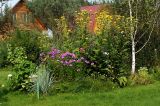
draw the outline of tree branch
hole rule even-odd
[[[155,16],[153,24],[152,29],[147,40],[144,44],[136,53],[137,54],[138,53],[146,46],[150,39],[155,26],[156,20],[158,16],[158,14],[155,15],[157,16]]]

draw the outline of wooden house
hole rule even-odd
[[[27,6],[26,4],[26,0],[19,0],[15,6],[14,7],[13,6],[11,10],[12,18],[12,23],[14,27],[19,27],[17,28],[24,29],[22,28],[30,30],[31,29],[36,29],[40,31],[45,31],[46,29],[45,25],[41,22],[39,18],[34,17],[34,16],[31,11]]]
[[[6,29],[9,26],[5,26],[9,24],[14,28],[17,28],[27,30],[39,30],[37,31],[48,33],[47,30],[48,32],[48,30],[45,25],[41,22],[41,20],[33,15],[32,11],[28,8],[26,3],[28,3],[26,2],[30,0],[9,0],[4,3],[5,5],[2,7],[1,8],[3,11],[1,11],[1,14],[5,14],[5,12],[4,12],[6,6],[8,7],[10,15],[10,22],[0,27],[0,29],[4,29],[4,31],[3,32],[5,31],[5,28],[8,33],[8,30]],[[1,33],[2,31],[0,33],[1,34],[6,34],[4,33]]]

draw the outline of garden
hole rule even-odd
[[[99,12],[95,12],[95,22],[96,20],[94,31],[90,31],[87,24],[90,23],[90,14],[86,11],[81,11],[77,9],[78,6],[93,5],[93,4],[75,1],[59,3],[51,0],[53,5],[49,4],[50,0],[46,0],[46,2],[41,2],[39,0],[35,0],[34,2],[28,5],[35,15],[41,17],[46,24],[53,30],[53,36],[51,37],[47,36],[36,30],[28,30],[16,28],[12,33],[7,33],[6,39],[0,40],[0,106],[76,106],[109,106],[157,106],[160,104],[160,55],[159,16],[160,7],[156,4],[159,2],[155,0],[133,1],[129,0],[109,3],[103,5]],[[4,16],[0,22],[4,22],[10,20]],[[46,13],[42,14],[40,8],[48,10]],[[75,3],[76,7],[67,7],[73,3]],[[59,7],[64,6],[64,9]],[[109,12],[108,8],[111,9]]]

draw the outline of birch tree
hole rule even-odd
[[[137,6],[140,1],[141,0],[128,0],[129,13],[130,21],[130,34],[132,45],[132,65],[131,74],[135,74],[136,66],[136,54],[138,53],[146,46],[150,39],[156,23],[157,19],[157,18],[159,14],[158,9],[159,11],[159,4],[157,0],[153,1],[155,2],[153,10],[154,9],[153,13],[154,11],[153,18],[151,20],[151,24],[149,26],[150,30],[151,29],[149,33],[148,34],[148,38],[144,44],[137,50],[136,49],[136,45],[139,41],[141,38],[142,37],[143,37],[146,32],[143,32],[140,36],[139,34],[139,39],[136,38],[137,33],[138,29],[138,21],[139,23],[138,14],[137,15],[138,11],[142,11],[143,10],[138,10]],[[133,4],[135,3],[136,8],[134,10],[133,8],[132,4]],[[134,22],[133,18],[135,18],[136,22],[137,21],[135,25]],[[133,16],[133,10],[135,13]],[[141,5],[143,5],[142,3]]]

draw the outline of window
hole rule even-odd
[[[16,14],[14,13],[12,18],[13,24],[16,24]]]
[[[13,16],[13,23],[16,24],[14,23],[24,24],[33,23],[34,21],[33,15],[31,13],[27,13],[23,12],[24,13],[16,13],[18,14],[14,13]]]

